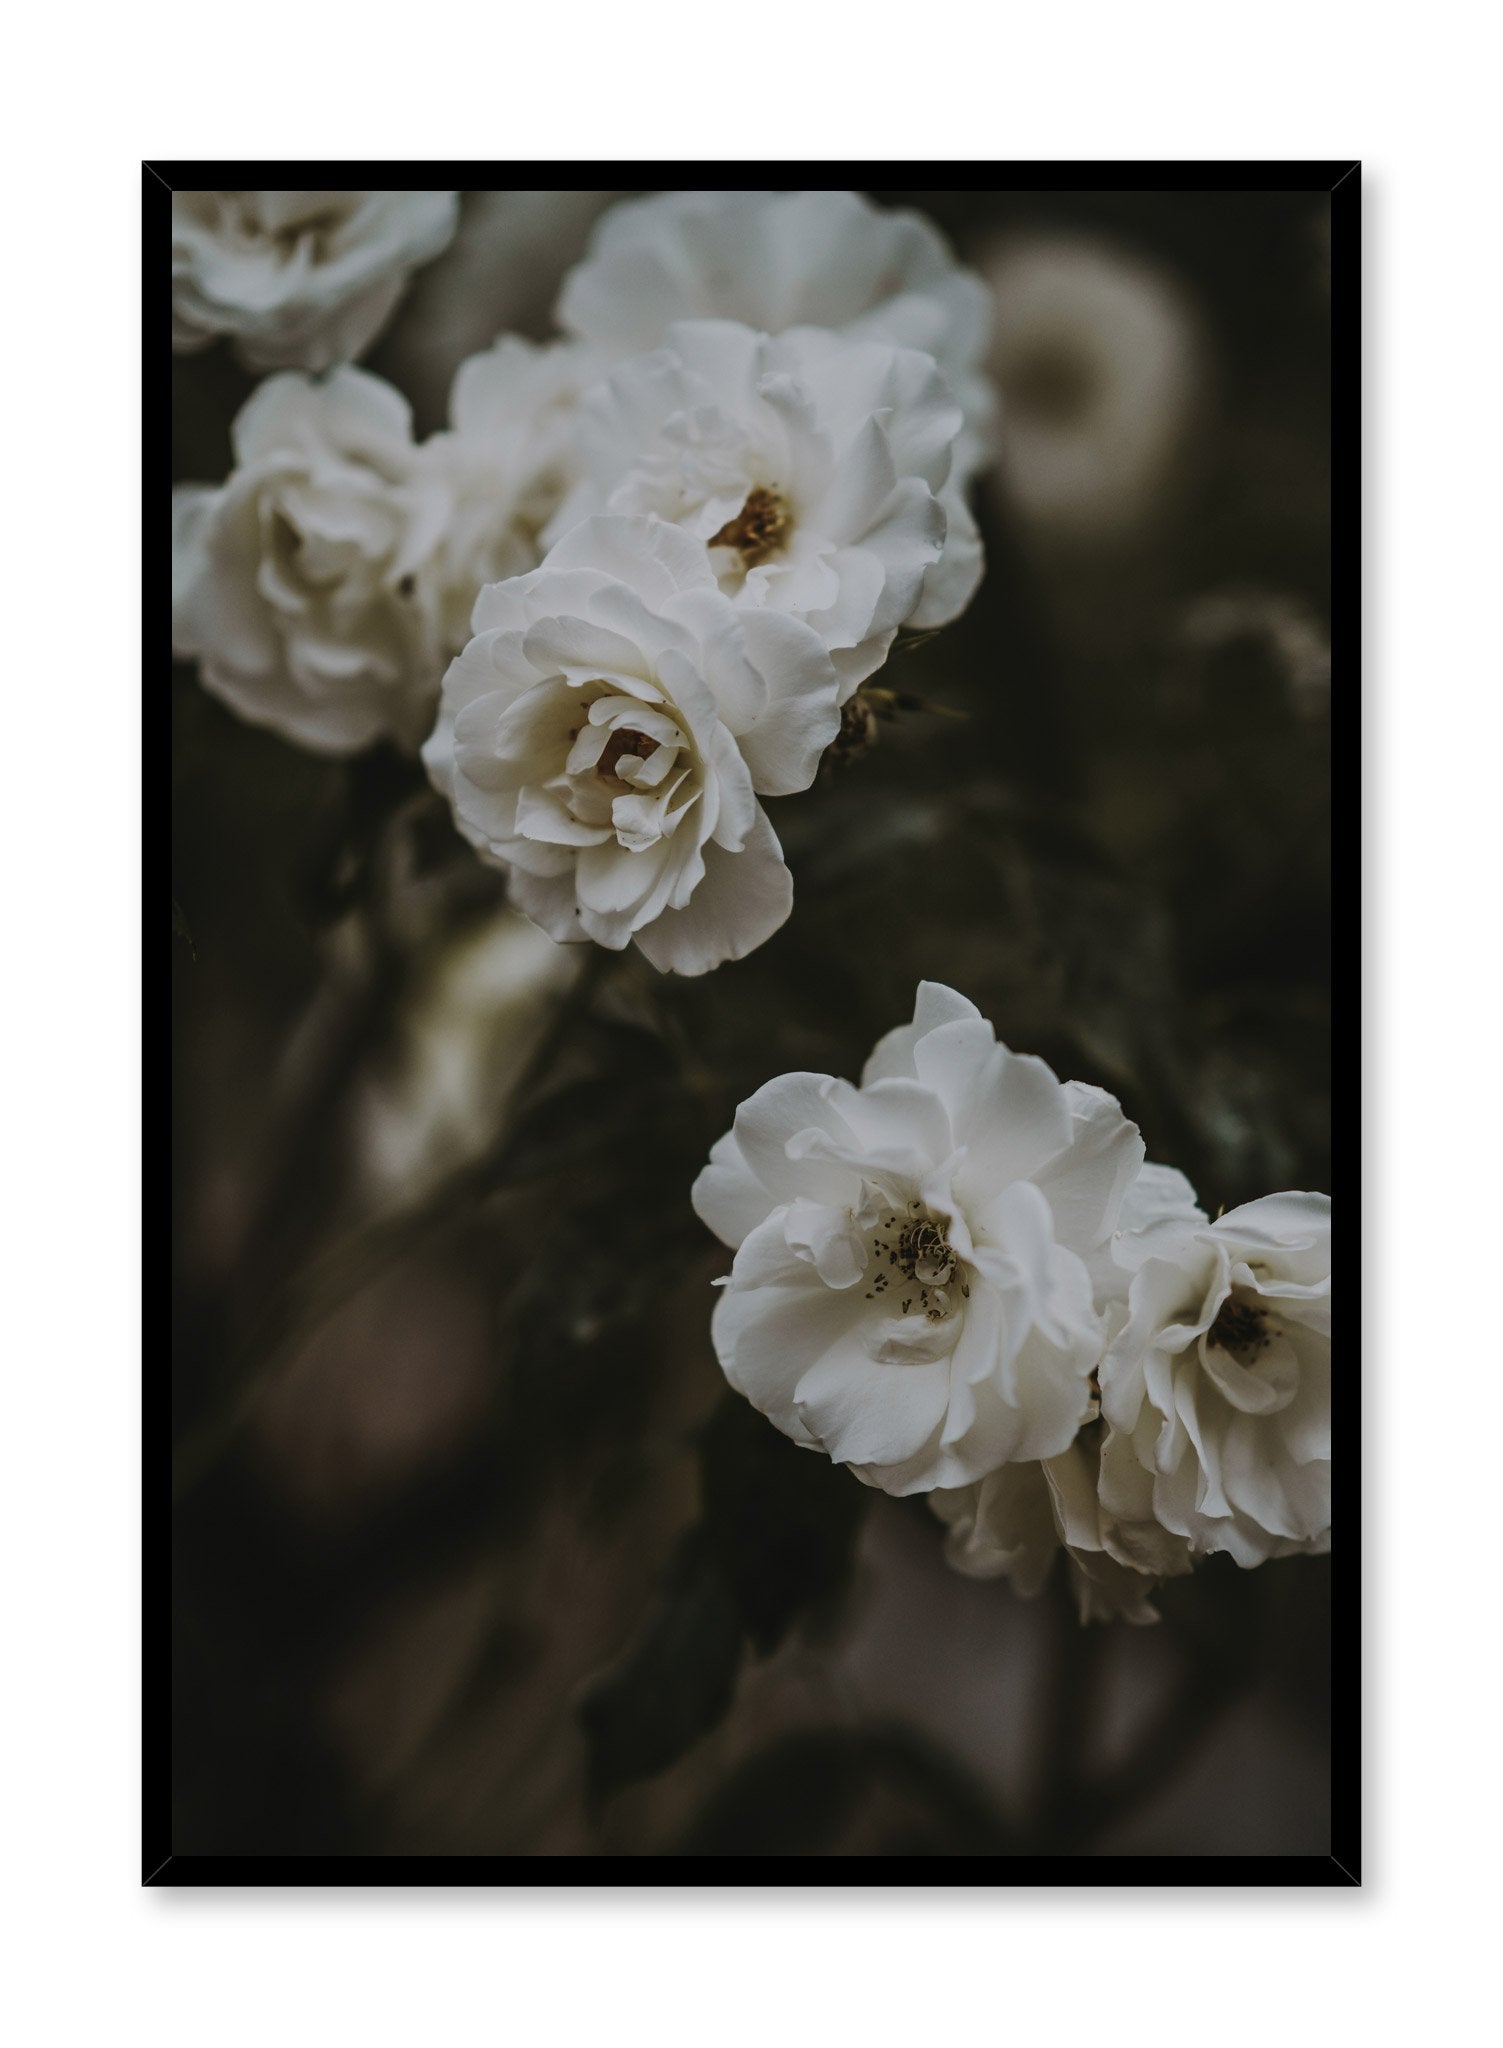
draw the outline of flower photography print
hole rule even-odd
[[[646,1884],[1358,1883],[1357,1340],[1332,1364],[1334,731],[1355,731],[1358,167],[1328,164],[866,165],[839,187],[742,185],[743,164],[689,165],[683,189],[641,189],[630,165],[581,165],[599,188],[535,188],[550,166],[285,166],[351,176],[500,169],[496,190],[208,190],[255,165],[144,166],[146,473],[170,446],[170,579],[147,568],[149,651],[160,593],[171,670],[172,1316],[170,1372],[147,1371],[146,1883],[622,1883],[612,1859],[653,1859]]]

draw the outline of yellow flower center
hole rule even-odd
[[[792,525],[791,513],[786,501],[774,490],[758,485],[751,490],[740,512],[713,535],[707,545],[730,547],[740,553],[747,569],[763,563],[783,547]]]

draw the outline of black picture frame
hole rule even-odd
[[[665,1868],[618,1869],[619,1858],[185,1855],[174,1850],[172,1815],[172,1391],[160,1291],[147,1287],[144,1332],[142,1885],[148,1887],[378,1886],[772,1886],[805,1885],[1348,1887],[1361,1885],[1363,1831],[1360,1296],[1355,1278],[1347,1287],[1335,1459],[1343,1538],[1333,1552],[1332,1843],[1330,1855],[894,1859],[820,1858],[816,1874],[803,1858],[676,1858]],[[1331,493],[1333,664],[1340,680],[1331,812],[1336,897],[1355,919],[1360,899],[1361,817],[1362,283],[1360,163],[1338,159],[1306,162],[949,162],[793,163],[772,167],[784,185],[852,187],[879,195],[931,188],[1329,193],[1331,205],[1332,484]],[[765,185],[770,167],[737,163],[236,163],[153,160],[142,166],[143,512],[144,551],[143,672],[149,680],[162,660],[168,585],[163,467],[169,463],[170,316],[162,277],[173,191],[332,174],[351,187],[399,186],[417,173],[521,189],[573,175],[579,188],[609,183],[625,188]],[[1333,1113],[1347,1242],[1361,1242],[1357,947],[1340,968],[1345,1056],[1334,1063]],[[143,872],[159,875],[170,793],[160,692],[144,690],[143,734],[148,773]],[[171,1101],[170,1027],[147,989],[144,1086],[148,1126]],[[147,1147],[147,1214],[157,1201],[155,1151]],[[145,926],[158,917],[148,879]]]

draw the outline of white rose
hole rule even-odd
[[[962,482],[980,461],[991,427],[995,396],[982,369],[992,320],[989,295],[979,279],[959,266],[938,230],[915,211],[882,209],[851,191],[677,191],[616,205],[597,224],[585,256],[565,281],[557,313],[563,327],[617,358],[660,346],[672,321],[725,318],[774,335],[799,326],[820,327],[927,353],[934,357],[965,415],[966,427],[956,467]]]
[[[1031,1599],[1041,1591],[1060,1552],[1065,1554],[1071,1586],[1082,1622],[1120,1618],[1141,1626],[1159,1619],[1150,1597],[1161,1576],[1189,1572],[1193,1560],[1188,1545],[1161,1533],[1152,1571],[1120,1553],[1110,1521],[1102,1512],[1098,1495],[1098,1450],[1087,1431],[1062,1453],[1046,1461],[1005,1465],[970,1488],[937,1490],[929,1496],[932,1509],[948,1526],[946,1556],[957,1572],[980,1578],[1006,1576],[1020,1595]]]
[[[1165,1224],[1131,1279],[1126,1323],[1111,1343],[1100,1369],[1102,1410],[1111,1427],[1103,1450],[1101,1490],[1105,1512],[1141,1529],[1151,1521],[1189,1541],[1196,1552],[1227,1551],[1244,1567],[1286,1554],[1330,1547],[1330,1205],[1328,1196],[1298,1192],[1262,1198],[1216,1219]]]
[[[572,529],[533,573],[485,589],[474,609],[474,637],[444,677],[440,720],[422,756],[463,832],[484,855],[508,867],[517,905],[556,940],[591,939],[617,951],[633,941],[663,971],[700,974],[761,944],[788,918],[792,881],[757,794],[779,795],[808,787],[839,722],[835,673],[815,634],[782,614],[738,613],[717,587],[703,548],[661,520],[599,517]]]
[[[962,498],[947,489],[961,416],[929,356],[803,328],[772,338],[731,322],[691,321],[669,328],[666,347],[622,364],[581,401],[577,441],[582,478],[549,531],[555,537],[592,510],[652,514],[678,525],[705,550],[722,588],[743,611],[778,611],[809,623],[833,658],[847,696],[882,663],[900,626],[937,627],[963,610],[980,580],[982,550]]]
[[[451,497],[432,572],[441,592],[444,637],[452,654],[467,644],[474,601],[483,587],[535,569],[544,554],[541,536],[575,474],[574,431],[580,394],[593,375],[592,360],[574,343],[542,346],[509,334],[459,365],[449,396],[449,430],[432,436],[423,446],[423,461]]]
[[[868,1483],[897,1494],[970,1485],[1004,1463],[1053,1457],[1066,1449],[1095,1405],[1090,1381],[1104,1345],[1086,1262],[1106,1246],[1143,1151],[1137,1131],[1102,1092],[1063,1086],[1043,1061],[1009,1052],[968,1000],[938,984],[920,983],[913,1022],[880,1040],[857,1087],[829,1076],[796,1072],[768,1083],[743,1104],[692,1189],[696,1212],[737,1254],[712,1320],[713,1343],[728,1381],[791,1438],[823,1450]]]
[[[443,656],[440,593],[432,586],[430,565],[450,512],[446,492],[413,448],[407,404],[391,387],[359,370],[343,367],[321,382],[288,373],[259,385],[231,429],[236,468],[222,488],[182,485],[173,495],[173,642],[177,654],[198,657],[203,683],[242,716],[322,753],[347,754],[386,736],[414,748],[431,726]]]
[[[222,334],[232,336],[241,359],[253,370],[293,369],[320,370],[355,359],[386,323],[415,268],[438,254],[455,234],[459,198],[456,192],[180,192],[172,198],[172,283],[173,345],[181,351],[203,347]]]
[[[1046,1461],[1004,1465],[969,1488],[933,1492],[929,1504],[949,1527],[945,1553],[955,1570],[976,1577],[1006,1576],[1023,1598],[1039,1594],[1061,1550],[1066,1555],[1069,1580],[1083,1621],[1121,1618],[1140,1624],[1158,1620],[1150,1595],[1162,1578],[1189,1572],[1194,1560],[1188,1541],[1159,1527],[1141,1488],[1118,1500],[1119,1514],[1106,1513],[1098,1494],[1103,1428],[1098,1419],[1089,1422],[1066,1451]],[[1117,1231],[1086,1260],[1095,1284],[1096,1304],[1110,1333],[1124,1324],[1130,1277],[1155,1249],[1177,1241],[1185,1226],[1206,1223],[1187,1179],[1175,1169],[1144,1163],[1122,1196]],[[1076,1112],[1095,1108],[1097,1136],[1108,1133],[1111,1097],[1076,1084]]]

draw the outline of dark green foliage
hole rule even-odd
[[[325,805],[312,823],[297,882],[298,905],[307,922],[316,929],[327,926],[372,896],[376,885],[375,866],[396,809],[406,801],[431,795],[420,764],[389,744],[381,744],[340,764],[333,774]]]
[[[519,1114],[508,1137],[506,1155],[509,1178],[519,1182],[567,1168],[591,1156],[619,1153],[645,1120],[654,1126],[678,1108],[676,1084],[661,1077],[625,1076],[618,1072],[581,1079],[549,1092]]]
[[[798,1619],[833,1607],[848,1580],[857,1528],[867,1497],[857,1481],[785,1439],[739,1396],[727,1395],[703,1432],[700,1445],[702,1520],[684,1539],[624,1660],[594,1681],[579,1705],[590,1750],[589,1781],[594,1800],[671,1766],[728,1712],[744,1644],[760,1655],[775,1649]]]
[[[901,1727],[862,1730],[822,1729],[802,1732],[771,1744],[732,1773],[705,1805],[681,1844],[680,1853],[695,1855],[820,1855],[852,1852],[905,1855],[1008,1855],[1014,1842],[973,1779],[932,1746]]]
[[[833,1607],[846,1587],[860,1518],[871,1497],[856,1479],[783,1436],[738,1395],[731,1394],[721,1403],[702,1436],[700,1452],[704,1531],[737,1603],[753,1647],[762,1655],[776,1648],[799,1615]]]
[[[740,1611],[703,1532],[694,1532],[685,1540],[669,1568],[645,1622],[620,1660],[588,1685],[577,1706],[589,1747],[587,1797],[595,1808],[617,1790],[666,1769],[721,1720],[729,1708],[742,1655],[743,1633]]]

